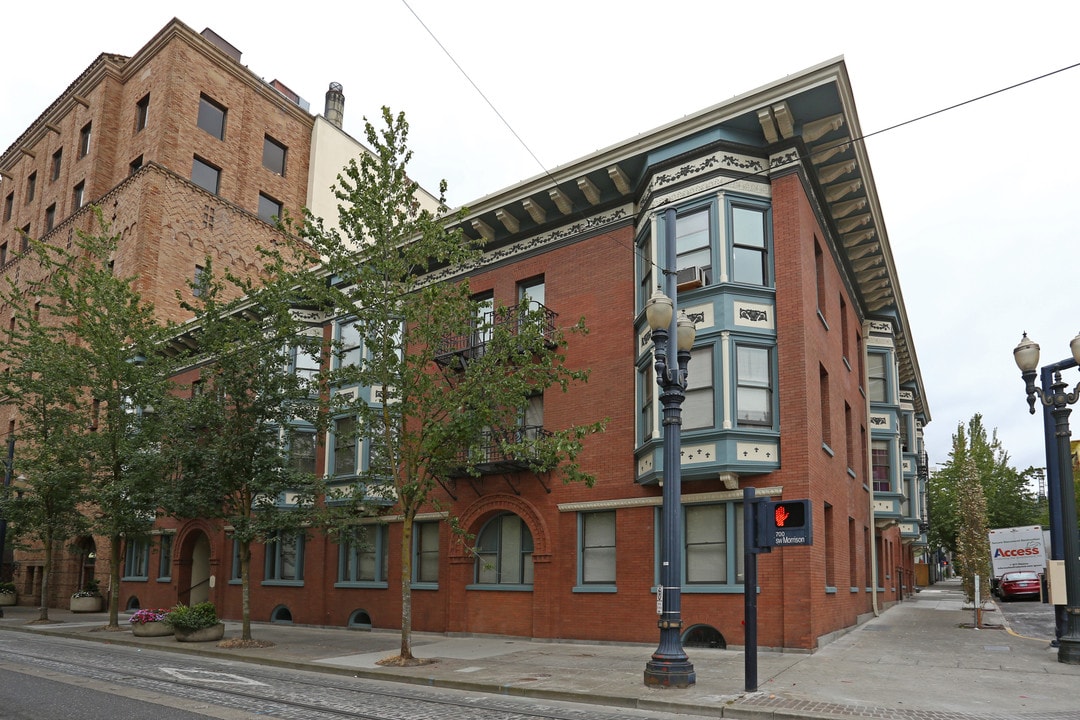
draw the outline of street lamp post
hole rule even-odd
[[[1080,539],[1077,532],[1077,516],[1074,486],[1072,480],[1069,416],[1071,412],[1070,406],[1080,400],[1080,383],[1070,392],[1066,392],[1068,384],[1062,380],[1060,370],[1054,371],[1054,380],[1048,393],[1035,385],[1036,370],[1039,360],[1039,346],[1025,335],[1014,350],[1014,358],[1025,382],[1030,413],[1034,414],[1036,398],[1049,409],[1054,419],[1054,433],[1057,444],[1057,459],[1060,506],[1056,519],[1060,525],[1063,543],[1066,581],[1066,625],[1058,645],[1058,662],[1080,665]],[[1073,359],[1080,365],[1080,333],[1070,343]],[[1052,513],[1051,521],[1056,520]]]

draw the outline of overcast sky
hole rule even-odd
[[[919,117],[1080,63],[1080,2],[799,2],[739,3],[716,0],[550,0],[540,3],[468,0],[381,0],[238,3],[198,0],[170,4],[105,0],[92,5],[60,0],[52,3],[9,2],[0,14],[4,32],[0,78],[0,147],[5,148],[102,52],[133,55],[175,15],[198,32],[208,26],[243,52],[242,62],[266,80],[279,79],[321,111],[329,82],[340,82],[346,97],[344,130],[362,139],[364,117],[377,118],[381,105],[405,111],[411,125],[412,175],[432,191],[446,178],[451,205],[462,205],[536,174],[837,56],[846,58],[863,132],[869,135]],[[956,427],[978,412],[999,436],[1017,468],[1046,465],[1040,419],[1029,415],[1012,350],[1025,330],[1043,347],[1042,363],[1069,358],[1068,342],[1080,331],[1076,292],[1080,149],[1080,71],[1078,67],[874,136],[866,141],[932,415],[927,431],[931,465],[946,463]],[[1074,368],[1065,377],[1075,385],[1080,375]]]

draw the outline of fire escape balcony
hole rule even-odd
[[[435,362],[441,366],[456,369],[463,369],[471,361],[484,355],[490,342],[498,335],[506,332],[511,338],[523,334],[535,326],[548,346],[554,346],[556,313],[537,301],[530,301],[527,310],[523,312],[520,306],[498,308],[484,313],[478,318],[473,330],[465,334],[445,336],[435,355]]]
[[[458,464],[451,472],[451,477],[465,477],[478,473],[482,475],[504,473],[514,473],[528,470],[540,456],[531,445],[536,441],[551,435],[541,426],[520,425],[504,430],[485,430],[475,444],[461,450],[458,455]]]

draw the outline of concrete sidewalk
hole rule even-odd
[[[129,630],[104,632],[105,614],[77,615],[61,610],[50,610],[51,625],[27,624],[38,616],[36,608],[6,608],[0,629],[53,634],[91,641],[124,644],[309,670],[487,692],[731,718],[884,718],[942,720],[977,718],[1026,718],[1032,720],[1080,719],[1080,666],[1062,665],[1046,640],[1021,637],[1002,627],[1001,614],[992,609],[983,613],[984,629],[972,629],[974,611],[964,608],[958,582],[927,587],[912,600],[893,607],[812,654],[761,651],[758,655],[759,692],[745,693],[745,657],[741,650],[688,649],[698,681],[689,689],[646,689],[642,674],[655,645],[544,642],[504,637],[452,637],[422,633],[414,634],[414,655],[436,662],[412,668],[383,668],[375,662],[396,653],[400,637],[393,631],[358,632],[349,630],[257,623],[252,636],[275,644],[268,648],[224,649],[212,643],[182,644],[171,638],[134,638]],[[226,638],[239,636],[239,623],[228,622]]]

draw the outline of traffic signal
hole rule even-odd
[[[808,499],[796,499],[798,500],[762,501],[759,509],[757,533],[759,547],[769,547],[793,545],[812,545],[812,518]]]

